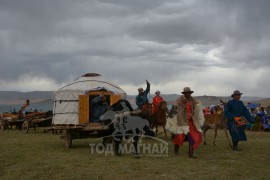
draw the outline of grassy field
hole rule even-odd
[[[0,132],[0,179],[97,179],[196,179],[270,179],[270,133],[262,132],[247,132],[248,142],[240,142],[241,152],[233,152],[229,147],[222,131],[218,132],[216,147],[212,146],[213,131],[209,131],[207,135],[208,145],[200,147],[195,153],[198,159],[191,159],[187,158],[187,144],[181,148],[181,156],[176,158],[173,154],[173,148],[170,142],[168,157],[143,157],[136,159],[131,155],[124,155],[121,157],[107,156],[90,153],[89,143],[94,141],[94,139],[75,140],[73,143],[73,148],[69,149],[65,147],[64,141],[59,139],[59,135],[48,133],[44,134],[40,128],[36,133],[32,130],[27,134],[23,134],[19,131],[11,130]],[[168,143],[171,140],[167,139]]]

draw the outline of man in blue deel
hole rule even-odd
[[[103,114],[109,109],[109,107],[106,96],[102,94],[101,95],[94,98],[91,102],[91,106],[92,112],[91,110],[92,117],[91,121],[94,122],[98,121]]]
[[[141,109],[144,104],[147,103],[148,103],[148,99],[147,96],[150,91],[150,83],[146,80],[147,87],[145,91],[144,92],[143,88],[139,88],[138,91],[139,93],[136,97],[136,104],[138,107],[138,109]]]
[[[235,90],[231,96],[233,99],[228,102],[225,106],[225,111],[224,109],[225,116],[228,120],[227,123],[228,127],[232,140],[233,144],[233,148],[231,148],[235,151],[239,151],[238,146],[238,142],[241,141],[247,141],[246,135],[245,132],[245,123],[241,124],[242,123],[238,123],[237,119],[243,119],[243,116],[247,121],[252,122],[254,122],[254,120],[250,113],[242,101],[240,100],[242,93],[239,92],[241,91]]]

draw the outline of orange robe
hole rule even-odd
[[[198,148],[202,141],[202,133],[198,131],[197,130],[194,124],[191,116],[191,112],[192,110],[190,102],[187,102],[186,107],[187,116],[188,120],[189,132],[186,136],[183,132],[183,134],[176,134],[174,139],[173,140],[173,144],[177,144],[181,146],[182,146],[185,140],[188,140],[191,145],[192,145],[194,149]]]
[[[153,99],[153,107],[152,111],[154,114],[157,110],[160,103],[164,101],[162,97],[160,96],[155,96]]]

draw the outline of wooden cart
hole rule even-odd
[[[6,113],[8,112],[1,114],[0,117],[0,128],[1,130],[12,129],[13,126],[17,127],[15,128],[21,130],[22,123],[25,121],[21,119],[19,119],[19,114],[17,113]]]
[[[55,125],[51,127],[46,128],[46,130],[65,130],[65,136],[61,136],[61,139],[64,139],[67,148],[71,148],[72,146],[72,141],[76,139],[94,138],[98,138],[103,137],[112,133],[113,131],[110,127],[102,123],[90,123],[84,126],[80,125],[74,126],[76,125]]]
[[[0,130],[3,130],[1,131],[8,129],[12,129],[12,126],[15,126],[17,130],[18,129],[21,129],[22,125],[25,120],[21,120],[17,119],[16,120],[8,119],[4,119],[6,118],[0,120]]]

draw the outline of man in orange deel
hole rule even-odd
[[[160,95],[161,92],[158,90],[154,93],[157,95],[153,98],[153,114],[157,111],[159,104],[164,101],[162,97]]]

